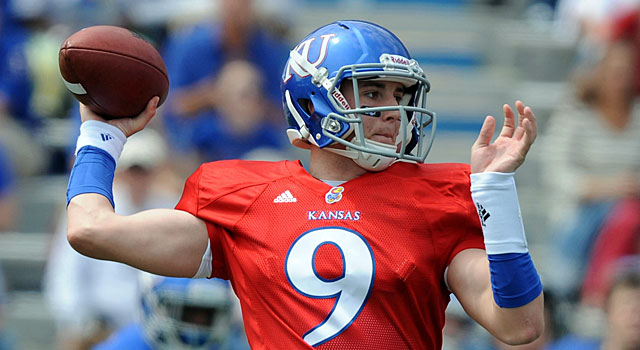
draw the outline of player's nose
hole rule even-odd
[[[399,121],[401,116],[400,111],[396,109],[392,110],[382,112],[381,116],[382,120],[387,121]],[[386,98],[385,99],[384,104],[388,106],[398,106],[399,104],[398,100],[396,98],[393,93],[388,93],[384,95],[388,97]]]
[[[401,116],[401,114],[399,110],[391,110],[387,111],[383,111],[381,114],[381,119],[386,122],[392,122],[399,121]],[[394,102],[394,105],[397,105],[397,102]]]

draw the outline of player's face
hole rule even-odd
[[[635,75],[628,73],[635,70],[636,59],[635,58],[635,52],[630,46],[623,44],[618,44],[611,47],[602,61],[599,68],[599,85],[604,94],[609,94],[615,96],[628,94],[633,87]]]
[[[359,81],[358,84],[360,104],[360,108],[368,107],[391,106],[397,106],[405,94],[405,88],[401,83],[385,81]],[[384,111],[375,116],[362,115],[364,132],[367,139],[387,144],[394,144],[401,124],[399,111]],[[341,91],[351,106],[355,106],[355,101],[352,81],[346,80],[343,84]]]
[[[182,321],[202,326],[207,326],[211,325],[215,315],[215,309],[211,308],[199,307],[187,306],[183,308]]]

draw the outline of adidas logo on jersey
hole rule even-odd
[[[275,203],[284,203],[297,202],[297,198],[293,197],[293,196],[289,190],[286,190],[286,191],[277,196],[273,201]]]

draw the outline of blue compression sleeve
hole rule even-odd
[[[112,156],[102,149],[92,146],[84,146],[78,151],[75,163],[72,169],[67,190],[67,206],[73,197],[85,193],[97,193],[103,195],[110,201],[112,206],[115,207],[112,191],[112,187],[116,163]]]
[[[500,307],[509,308],[519,307],[527,304],[536,298],[542,291],[542,285],[538,274],[529,253],[508,253],[504,254],[488,254],[490,273],[494,299]]]

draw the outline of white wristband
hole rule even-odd
[[[101,149],[109,153],[117,163],[125,143],[127,139],[125,135],[119,128],[104,122],[93,120],[82,122],[80,129],[80,134],[77,140],[75,154],[84,146],[93,146]]]
[[[524,253],[528,252],[527,244],[514,178],[514,173],[506,173],[488,172],[470,174],[472,197],[480,218],[484,235],[485,246],[487,254]]]

